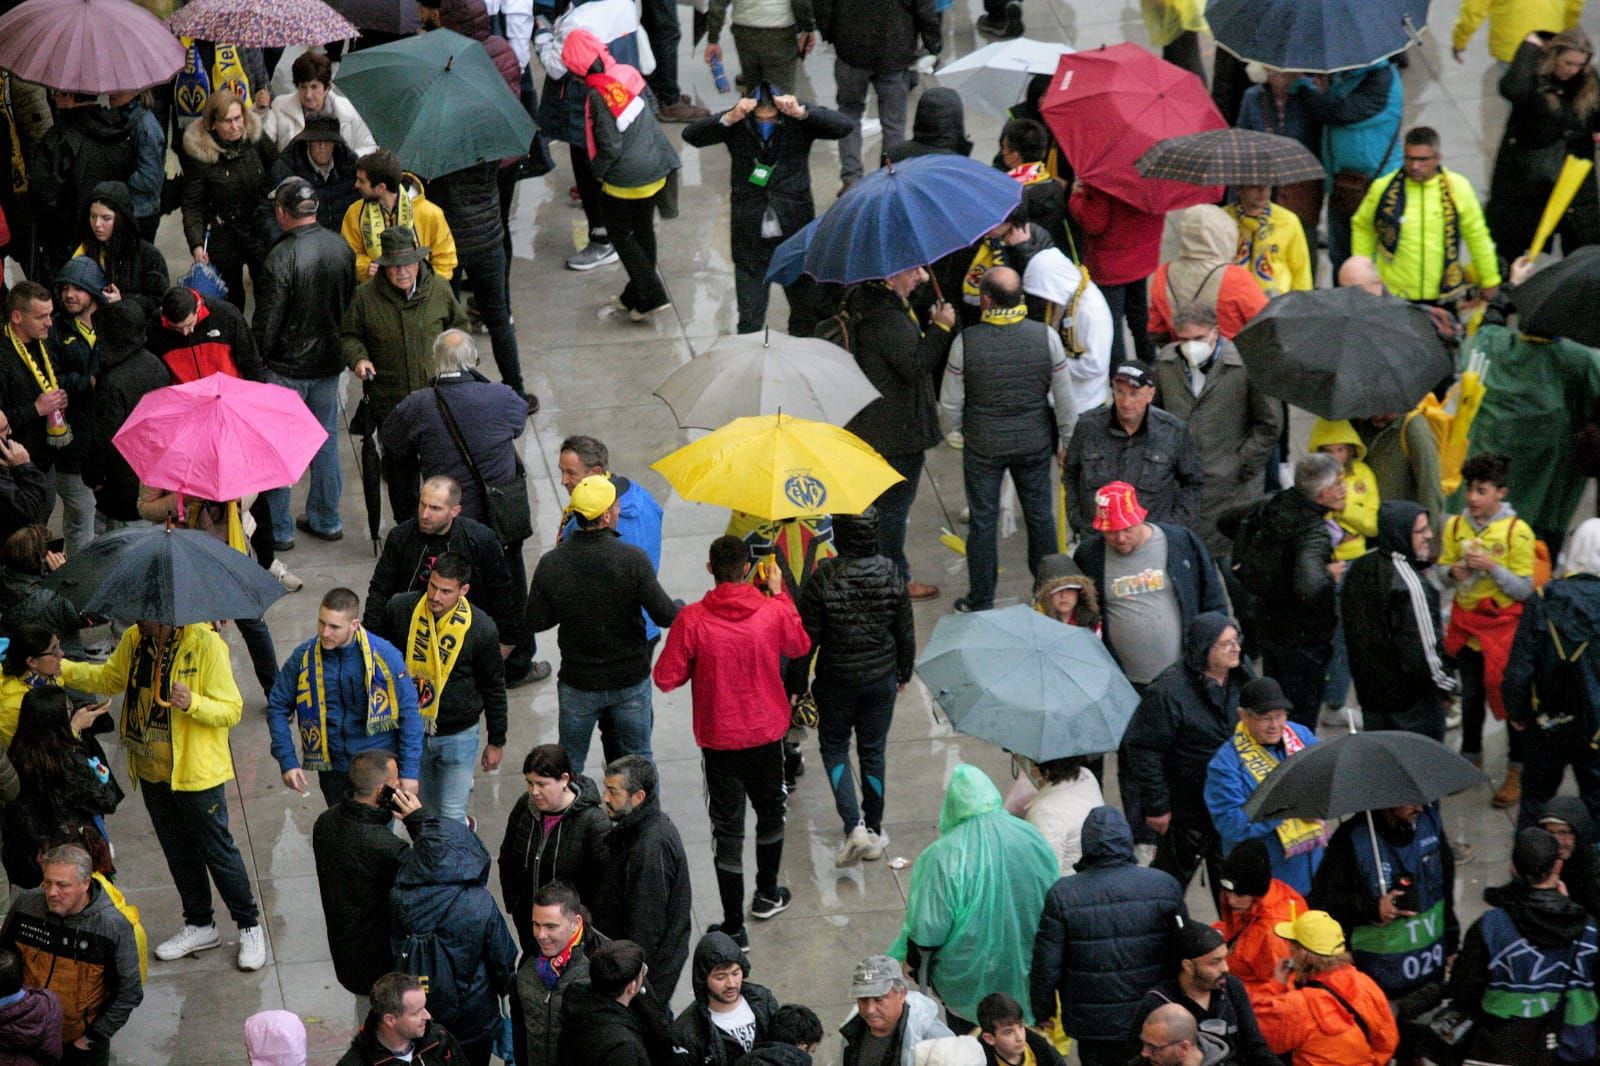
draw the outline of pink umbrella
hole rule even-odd
[[[349,20],[321,0],[192,0],[167,21],[173,35],[211,41],[224,41],[244,47],[279,47],[295,45],[317,45],[357,37],[360,31]]]
[[[144,484],[211,501],[228,501],[253,493],[295,484],[328,435],[295,392],[280,386],[215,374],[195,381],[158,389],[142,397],[112,441]]]
[[[185,49],[158,18],[129,0],[26,0],[0,18],[0,67],[22,79],[65,91],[94,94],[142,89],[169,80],[184,66]]]

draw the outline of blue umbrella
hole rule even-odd
[[[810,243],[821,220],[817,218],[788,238],[776,249],[769,263],[766,281],[786,285],[794,284],[804,274],[806,257]]]
[[[1217,44],[1246,62],[1255,61],[1274,68],[1315,73],[1329,73],[1366,67],[1408,48],[1426,23],[1428,0],[1210,0],[1205,15]]]
[[[851,283],[880,278],[933,262],[947,254],[970,245],[1005,219],[1021,200],[1022,186],[998,170],[961,155],[928,155],[887,165],[864,178],[812,225],[794,235],[776,250],[768,279],[793,281],[802,272],[824,282]],[[801,271],[792,269],[797,245],[805,250]]]
[[[1094,631],[1054,621],[1025,605],[940,618],[915,669],[958,730],[1038,762],[1076,755],[1092,755],[1116,750],[1140,698]]]

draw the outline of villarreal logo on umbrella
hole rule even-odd
[[[808,513],[826,513],[827,489],[823,482],[808,471],[797,471],[789,475],[784,482],[784,496],[796,506],[805,508]]]

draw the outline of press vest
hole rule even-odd
[[[1425,808],[1418,818],[1411,843],[1398,847],[1379,834],[1376,838],[1383,863],[1384,882],[1392,892],[1401,877],[1409,876],[1414,881],[1417,905],[1415,917],[1397,919],[1384,926],[1364,925],[1351,930],[1350,945],[1357,967],[1372,978],[1391,999],[1444,978],[1444,929],[1445,923],[1443,869],[1440,850],[1443,845],[1442,824],[1436,808]],[[1375,898],[1382,895],[1374,859],[1371,831],[1365,819],[1360,819],[1350,841],[1356,865],[1367,891]]]
[[[1560,1037],[1564,1061],[1588,1061],[1596,1054],[1594,1023],[1599,1012],[1593,975],[1593,961],[1597,946],[1596,927],[1591,921],[1574,944],[1551,947],[1536,945],[1522,935],[1505,909],[1496,908],[1485,913],[1480,928],[1488,955],[1488,983],[1480,1005],[1487,1016],[1504,1019],[1528,1019],[1544,1017],[1554,1009],[1566,989],[1563,1026]]]
[[[962,426],[966,447],[984,456],[1031,455],[1056,446],[1056,428],[1049,404],[1052,365],[1047,326],[1031,319],[1005,325],[982,322],[962,331],[964,404]]]

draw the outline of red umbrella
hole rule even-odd
[[[26,0],[0,18],[0,67],[22,79],[65,91],[93,94],[141,89],[169,80],[183,67],[184,48],[159,19],[130,0]]]
[[[1137,159],[1158,142],[1171,138],[1228,127],[1199,78],[1131,43],[1062,55],[1051,85],[1040,103],[1043,115],[1079,178],[1095,188],[1149,213],[1161,213],[1201,203],[1215,203],[1222,195],[1221,187],[1141,178],[1136,168]]]

